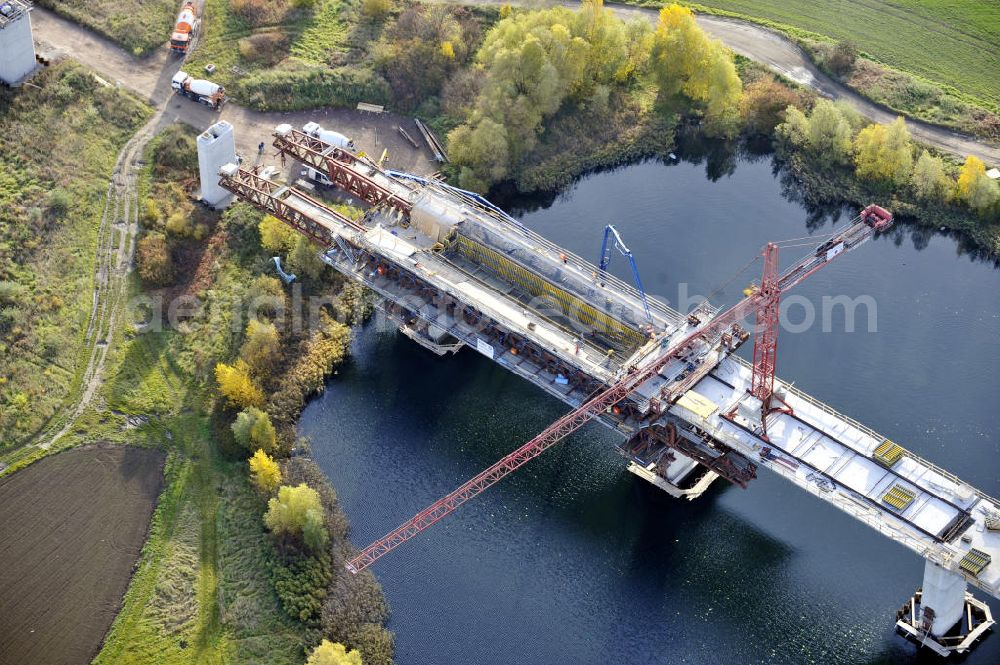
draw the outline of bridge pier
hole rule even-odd
[[[897,612],[896,630],[908,639],[944,657],[954,654],[963,654],[971,650],[977,641],[989,631],[995,622],[989,606],[968,593],[966,579],[960,574],[946,569],[931,561],[926,560],[922,587]]]

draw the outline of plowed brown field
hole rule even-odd
[[[91,662],[117,612],[145,538],[149,520],[162,486],[164,457],[161,451],[126,447],[75,449],[46,458],[0,481],[0,665],[81,665]]]

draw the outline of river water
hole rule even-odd
[[[675,500],[625,471],[625,461],[613,451],[616,434],[592,424],[373,567],[390,603],[399,664],[922,663],[913,646],[893,634],[894,612],[921,582],[923,561],[914,554],[766,471],[744,491],[719,481],[694,503]],[[782,331],[777,370],[786,379],[994,495],[1000,497],[1000,269],[962,254],[956,239],[900,228],[825,267],[796,289],[815,309],[816,323],[803,332]],[[567,408],[469,349],[441,360],[385,326],[373,323],[357,331],[351,359],[303,413],[300,432],[312,439],[313,454],[334,484],[351,522],[353,543],[362,548],[535,434]],[[827,232],[848,211],[807,211],[776,178],[769,158],[739,158],[720,168],[718,162],[643,163],[585,177],[553,201],[518,201],[523,223],[581,255],[596,260],[603,226],[613,221],[634,250],[646,288],[675,304],[682,294],[708,294],[729,283],[712,301],[730,304],[760,266],[729,281],[765,242]],[[857,308],[856,332],[846,333],[843,310],[836,310],[823,331],[822,296],[871,297],[877,309],[872,333],[865,307]],[[1000,663],[1000,637],[987,639],[966,663]],[[810,305],[800,300],[787,313],[793,327],[802,322]],[[627,265],[620,260],[614,272],[628,279]],[[786,250],[785,260],[809,249]]]

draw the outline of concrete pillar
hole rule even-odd
[[[0,80],[8,84],[18,83],[34,70],[37,65],[29,13],[30,5],[24,0],[0,0]]]
[[[226,121],[220,121],[210,127],[197,138],[199,169],[202,200],[208,205],[214,207],[224,207],[228,204],[231,194],[226,190],[219,186],[219,172],[224,165],[237,162],[233,125]]]
[[[949,571],[926,559],[921,598],[922,619],[929,618],[923,615],[930,607],[933,611],[934,617],[930,632],[933,636],[938,637],[950,630],[963,616],[965,604],[966,581],[960,574]]]

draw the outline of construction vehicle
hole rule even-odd
[[[302,131],[309,136],[319,139],[324,142],[338,148],[349,149],[354,149],[354,141],[338,132],[324,129],[322,126],[315,122],[309,122],[303,126]]]
[[[173,78],[171,84],[176,93],[180,94],[204,104],[216,110],[220,109],[227,99],[224,87],[203,79],[195,79],[183,71],[178,71]]]
[[[320,140],[339,149],[353,150],[355,145],[353,140],[338,132],[324,129],[322,126],[315,122],[310,122],[303,125],[302,132],[309,136]],[[306,176],[311,180],[321,185],[332,186],[333,184],[327,176],[321,171],[310,167],[306,171]]]
[[[170,50],[175,53],[181,55],[185,55],[188,51],[195,32],[197,16],[197,11],[192,1],[188,1],[183,6],[178,16],[170,41]]]

